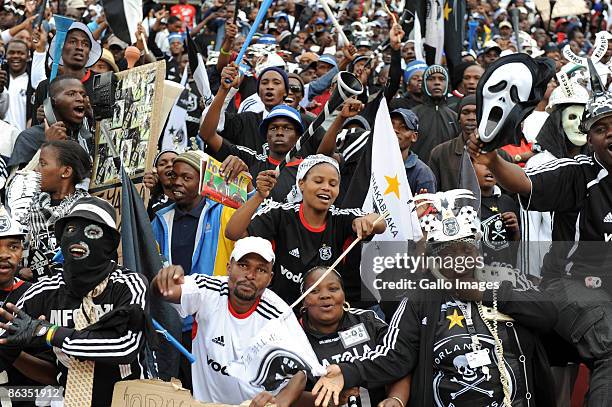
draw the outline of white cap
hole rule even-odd
[[[268,262],[274,263],[275,259],[275,255],[271,243],[267,240],[260,237],[248,236],[237,241],[231,254],[230,260],[238,261],[246,255],[252,253],[258,254]]]
[[[12,218],[4,206],[0,206],[0,238],[12,236],[17,236],[22,237],[25,235],[25,231],[20,223],[16,220]]]

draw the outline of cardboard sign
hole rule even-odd
[[[230,407],[229,405],[216,403],[206,403],[195,400],[192,396],[189,390],[182,388],[180,381],[166,382],[160,380],[152,379],[150,380],[139,380],[121,381],[115,384],[111,407],[201,407],[205,406],[210,407]],[[249,399],[240,405],[247,406],[251,403]]]
[[[157,149],[158,138],[163,124],[162,119],[162,107],[165,71],[165,61],[160,61],[131,69],[117,74],[118,81],[112,118],[102,120],[98,122],[95,140],[93,173],[91,178],[90,191],[95,192],[120,186],[120,178],[115,165],[110,147],[107,140],[111,139],[115,149],[130,177],[142,177],[146,168],[150,168]]]

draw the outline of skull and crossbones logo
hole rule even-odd
[[[488,366],[483,366],[479,368],[471,368],[465,355],[458,355],[453,360],[453,364],[459,375],[455,376],[450,379],[451,382],[456,383],[463,387],[456,392],[450,393],[451,399],[455,400],[459,396],[469,391],[475,391],[493,397],[495,391],[482,388],[478,386],[485,381],[489,381],[491,377]],[[478,370],[480,370],[481,375],[480,376]]]

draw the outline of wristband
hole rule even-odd
[[[55,333],[59,327],[58,325],[52,325],[49,329],[46,335],[46,342],[49,347],[53,347],[52,346],[51,342]]]
[[[220,50],[220,54],[223,55],[230,56],[231,54],[231,52],[229,51],[225,51],[223,47],[221,47]]]
[[[405,407],[403,402],[399,397],[393,396],[394,397],[390,397],[390,398],[395,400],[399,402],[401,406],[401,407]]]

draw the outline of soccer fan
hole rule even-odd
[[[335,159],[319,154],[305,158],[298,168],[296,182],[301,198],[294,203],[281,204],[270,200],[258,212],[258,207],[268,198],[277,181],[277,173],[273,170],[260,172],[257,181],[257,191],[247,202],[237,210],[228,223],[225,235],[234,241],[246,236],[258,236],[274,242],[277,259],[274,266],[275,277],[272,281],[271,289],[289,303],[297,299],[304,271],[316,266],[330,266],[348,243],[357,236],[363,238],[385,231],[384,221],[374,225],[378,215],[374,214],[366,214],[359,209],[337,209],[333,205],[340,188],[340,171]]]
[[[227,371],[228,364],[244,351],[250,339],[272,319],[277,318],[288,310],[288,306],[274,292],[267,288],[272,279],[275,255],[270,242],[259,237],[247,237],[237,241],[229,259],[226,277],[213,277],[200,274],[186,275],[181,266],[170,266],[162,269],[151,283],[155,294],[174,304],[182,317],[193,315],[197,325],[193,342],[193,351],[197,361],[192,365],[194,397],[201,401],[238,405],[247,400],[255,398],[260,392],[259,388],[229,375]],[[294,375],[289,382],[272,400],[277,406],[289,406],[300,397],[307,378],[303,372],[292,372],[288,369],[270,373],[270,377],[266,378],[267,386],[277,387],[288,374]]]
[[[32,285],[14,304],[8,302],[0,312],[0,318],[10,321],[0,325],[3,331],[0,341],[0,370],[4,370],[15,362],[23,348],[51,346],[56,354],[57,380],[65,389],[64,402],[71,405],[110,406],[114,384],[119,381],[148,377],[148,370],[145,366],[145,306],[147,302],[147,281],[142,275],[130,271],[116,264],[120,237],[115,220],[115,210],[109,203],[97,197],[86,197],[76,202],[70,213],[55,223],[56,233],[64,258],[64,264],[57,274]],[[80,378],[91,384],[80,386],[72,381]]]

